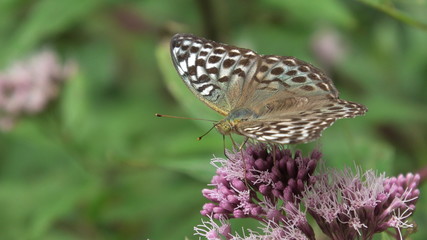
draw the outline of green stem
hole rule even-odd
[[[407,24],[418,28],[424,31],[427,31],[427,24],[416,20],[406,15],[406,14],[399,10],[393,7],[383,4],[381,4],[375,3],[369,0],[358,0],[358,1],[381,11],[398,20]]]

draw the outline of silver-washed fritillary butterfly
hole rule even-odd
[[[216,129],[223,135],[234,133],[261,141],[282,144],[293,144],[309,142],[319,138],[323,130],[333,124],[338,118],[352,118],[359,115],[364,115],[367,110],[365,106],[357,103],[339,99],[339,94],[332,82],[322,71],[312,65],[293,57],[289,57],[270,55],[259,55],[251,50],[219,43],[189,34],[176,34],[171,41],[171,54],[174,65],[187,86],[196,96],[210,107],[226,117],[215,124]]]

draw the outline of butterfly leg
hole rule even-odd
[[[223,149],[225,157],[227,157],[228,160],[230,158],[227,156],[226,147],[225,139],[225,135],[223,135]]]
[[[276,163],[276,144],[273,144],[272,147],[273,161],[273,165],[277,164]]]
[[[230,133],[229,136],[232,143],[234,149],[240,149],[232,137]]]
[[[239,151],[242,151],[243,147],[245,146],[249,139],[249,137],[246,137],[244,141],[239,148]]]

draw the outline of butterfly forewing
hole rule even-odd
[[[209,106],[220,113],[226,115],[233,109],[240,98],[246,81],[252,78],[256,70],[256,66],[258,55],[251,50],[233,47],[198,37],[188,34],[176,34],[171,41],[171,53],[174,64],[179,73],[188,87],[195,95]]]
[[[295,58],[271,55],[258,55],[254,51],[215,42],[187,34],[179,34],[174,36],[171,42],[171,53],[174,64],[185,83],[195,95],[209,106],[220,113],[228,116],[222,121],[228,121],[233,124],[232,132],[262,141],[284,144],[305,143],[319,138],[323,130],[333,124],[339,118],[351,118],[363,114],[367,111],[366,107],[360,104],[339,99],[339,94],[332,82],[323,72],[310,64]]]
[[[267,106],[272,112],[271,105],[276,111],[284,112],[288,114],[293,114],[292,110],[296,107],[301,106],[310,106],[305,103],[310,102],[317,101],[327,98],[332,99],[338,99],[338,92],[329,78],[325,74],[315,67],[307,63],[292,57],[286,57],[269,55],[265,56],[261,56],[258,64],[258,68],[251,85],[245,91],[252,93],[250,97],[238,107],[251,106],[263,115],[262,108]]]
[[[274,90],[278,86],[280,90],[286,90],[295,92],[299,91],[303,92],[303,96],[312,95],[330,94],[335,97],[338,97],[338,92],[333,85],[331,80],[322,72],[312,65],[293,57],[287,57],[266,55],[261,57],[261,63],[256,75],[256,78],[260,80],[260,84],[257,88],[261,89],[265,88]]]

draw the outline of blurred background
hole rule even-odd
[[[364,103],[370,109],[366,116],[337,121],[317,142],[293,147],[307,154],[315,147],[321,147],[327,165],[339,168],[357,165],[393,176],[402,173],[423,171],[427,164],[427,7],[426,0],[293,1],[277,0],[141,0],[137,1],[95,0],[6,0],[0,2],[0,239],[185,239],[198,239],[193,235],[193,227],[201,222],[200,210],[204,202],[201,191],[209,182],[215,170],[208,162],[214,156],[223,157],[223,143],[221,134],[212,132],[201,141],[195,140],[212,126],[210,122],[156,118],[155,113],[220,120],[220,116],[202,103],[187,89],[175,70],[169,56],[169,40],[176,32],[187,32],[222,42],[252,49],[261,54],[294,56],[322,68],[331,76],[343,99]],[[427,224],[427,200],[423,193],[427,188],[421,184],[421,196],[413,219],[421,226]],[[420,227],[411,239],[426,239],[427,229]]]

